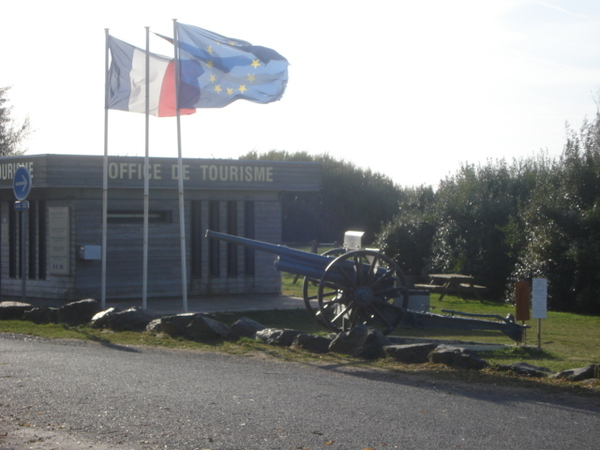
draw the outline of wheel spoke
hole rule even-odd
[[[343,290],[344,288],[345,287],[336,283],[326,281],[322,283],[323,288],[335,289],[336,290]]]
[[[360,313],[359,308],[354,308],[350,316],[350,329],[352,329],[361,324],[359,322]]]
[[[383,322],[388,330],[393,330],[392,321],[388,320],[388,317],[382,314],[379,309],[375,307],[373,307],[369,308],[373,311],[375,317],[376,316],[382,322]]]
[[[322,295],[324,297],[328,297],[337,296],[339,293],[339,291],[335,290],[336,291],[323,292]]]
[[[346,253],[336,258],[327,266],[319,283],[317,297],[319,305],[318,321],[327,328],[335,331],[352,329],[361,324],[367,324],[386,334],[390,333],[402,319],[404,309],[394,306],[391,302],[402,295],[407,300],[408,289],[404,277],[397,264],[383,254],[369,250],[359,250]]]
[[[369,267],[367,279],[367,283],[370,284],[374,277],[376,273],[376,269],[379,259],[378,257],[374,257]]]
[[[354,259],[354,269],[356,277],[356,282],[355,286],[364,286],[364,276],[362,259],[360,256],[356,255],[353,259]]]
[[[375,280],[371,286],[374,289],[379,285],[385,281],[388,281],[389,279],[394,277],[395,275],[392,271],[388,270],[381,276],[376,280]]]
[[[321,296],[325,298],[329,298],[337,296],[340,288],[336,285],[327,283],[319,295],[320,284],[320,279],[305,277],[303,284],[303,294],[305,306],[308,312],[318,324],[327,328],[330,328],[330,326],[321,312],[318,305],[313,304],[315,300],[320,301]],[[347,252],[341,248],[336,248],[325,252],[322,254],[332,260]],[[324,290],[328,288],[328,292]]]
[[[351,305],[347,305],[346,307],[332,318],[331,322],[334,323],[343,318],[351,307]]]

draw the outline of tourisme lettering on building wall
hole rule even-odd
[[[188,181],[192,180],[200,182],[229,182],[272,183],[274,179],[274,170],[273,166],[258,165],[200,164],[196,165],[182,164],[183,180]],[[108,162],[107,172],[108,178],[112,180],[143,180],[144,170],[143,172],[144,162],[121,161],[117,162]],[[149,163],[148,168],[149,180],[179,180],[179,163]],[[33,179],[34,161],[25,162],[8,162],[0,164],[0,180],[12,180],[16,171],[19,166],[27,166]]]
[[[107,158],[97,155],[64,155],[48,154],[0,158],[0,189],[13,188],[14,176],[19,166],[26,166],[32,175],[32,188],[59,187],[78,187],[101,188],[106,178],[109,188],[142,188],[144,184],[146,167],[151,188],[175,189],[181,179],[186,189],[253,189],[299,191],[316,189],[320,188],[322,181],[320,164],[315,162],[211,159],[207,159],[155,157],[149,158],[122,156],[111,156]]]
[[[273,182],[273,167],[269,166],[258,166],[203,164],[192,166],[188,164],[182,164],[183,179],[187,181],[192,179],[204,182],[208,181],[231,182]],[[144,164],[135,162],[111,162],[108,166],[108,175],[109,179],[117,179],[121,180],[132,179],[143,179],[143,170]],[[162,179],[179,180],[179,164],[150,163],[148,168],[149,170],[149,179],[162,180]]]
[[[33,179],[33,168],[34,164],[33,161],[29,161],[25,162],[8,162],[0,164],[0,180],[13,180],[16,171],[18,167],[23,166],[28,168],[31,176]]]

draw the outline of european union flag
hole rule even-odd
[[[179,48],[179,82],[179,108],[210,108],[223,107],[238,99],[243,99],[259,103],[267,103],[279,100],[285,91],[288,79],[288,61],[274,50],[258,46],[236,39],[228,38],[198,27],[176,23]]]

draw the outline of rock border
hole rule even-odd
[[[330,338],[305,333],[297,330],[268,328],[254,320],[244,317],[229,326],[219,321],[211,314],[201,313],[184,313],[160,317],[139,307],[134,307],[121,311],[113,307],[103,310],[96,299],[84,299],[55,308],[49,307],[36,307],[27,303],[12,301],[0,302],[0,320],[27,320],[37,324],[52,323],[63,323],[69,326],[87,325],[96,328],[118,331],[147,331],[153,333],[164,333],[170,336],[202,342],[213,342],[225,340],[236,341],[242,338],[256,339],[270,345],[299,348],[315,353],[341,353],[368,360],[386,357],[405,364],[420,364],[429,362],[459,369],[480,370],[490,366],[487,362],[478,357],[477,352],[460,347],[436,342],[404,344],[395,344],[387,337],[375,329],[362,325],[347,332],[342,332]],[[547,368],[533,366],[524,362],[514,364],[495,366],[496,370],[512,372],[520,376],[539,378],[545,377],[570,381],[581,381],[600,378],[600,364],[593,364],[556,373]]]

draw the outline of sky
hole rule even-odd
[[[437,185],[439,181],[455,173],[463,163],[481,164],[498,159],[530,158],[541,152],[558,157],[566,141],[566,125],[578,131],[584,120],[595,116],[600,95],[600,2],[579,0],[428,0],[371,0],[367,3],[353,0],[229,0],[220,2],[132,0],[86,2],[70,0],[22,0],[4,5],[0,17],[0,87],[11,87],[8,95],[15,124],[29,116],[33,133],[24,143],[25,153],[104,155],[104,105],[105,29],[118,38],[144,49],[146,25],[155,33],[172,36],[173,19],[276,50],[289,60],[289,82],[282,100],[264,105],[241,100],[221,109],[199,109],[195,115],[181,117],[182,154],[186,158],[236,158],[253,150],[261,153],[273,150],[324,154],[382,174],[402,186]],[[108,154],[139,157],[145,155],[144,114],[108,111]],[[176,118],[150,118],[149,155],[177,157]],[[156,36],[150,37],[150,51],[171,56],[173,47]]]

